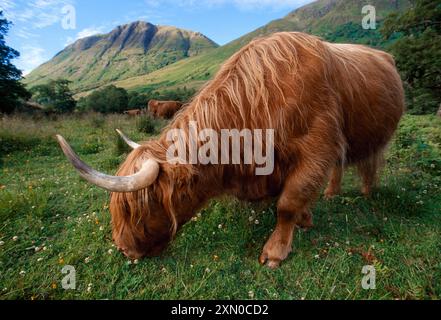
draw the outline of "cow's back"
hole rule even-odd
[[[384,52],[358,45],[334,44],[327,44],[335,57],[335,65],[332,66],[334,86],[342,109],[343,119],[343,130],[348,144],[347,159],[349,163],[359,161],[384,148],[390,140],[405,109],[403,86],[392,56]]]

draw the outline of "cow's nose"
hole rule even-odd
[[[127,248],[117,247],[118,251],[126,255],[126,252]]]

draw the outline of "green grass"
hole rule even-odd
[[[135,140],[149,138],[137,131],[135,119],[118,116],[107,117],[103,120],[93,116],[62,118],[55,121],[25,118],[4,118],[0,123],[0,242],[0,299],[288,299],[440,299],[441,293],[441,119],[429,116],[406,116],[401,125],[399,133],[388,154],[388,162],[380,185],[370,199],[360,197],[358,180],[353,173],[346,174],[343,195],[329,202],[321,200],[314,207],[315,229],[296,233],[293,252],[280,269],[272,271],[259,265],[256,259],[275,224],[274,203],[248,204],[231,199],[213,200],[197,219],[185,226],[171,246],[161,257],[132,264],[113,248],[108,207],[109,195],[81,180],[64,158],[53,137],[57,133],[62,133],[85,160],[99,170],[114,173],[126,155],[118,156],[118,142],[114,128],[120,128]],[[377,270],[377,290],[366,291],[361,288],[362,266],[374,264]],[[63,265],[74,265],[77,275],[77,290],[65,291],[61,287]]]

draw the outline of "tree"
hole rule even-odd
[[[148,101],[150,100],[150,96],[146,94],[142,93],[135,92],[131,92],[129,95],[128,109],[143,109],[147,108]]]
[[[398,67],[401,73],[407,89],[408,106],[409,112],[416,114],[434,113],[438,110],[441,100],[441,3],[431,0],[415,0],[411,8],[400,14],[394,13],[387,18],[381,31],[386,39],[398,34],[402,35],[390,48],[396,59]]]
[[[118,88],[112,85],[111,85],[95,91],[91,94],[80,101],[79,103],[81,111],[94,111],[102,113],[121,113],[128,109],[128,94],[126,90],[122,88]]]
[[[3,18],[3,12],[0,10],[0,98],[0,112],[9,113],[13,112],[20,104],[21,100],[25,100],[29,99],[30,95],[29,93],[21,83],[22,73],[17,67],[12,64],[12,60],[19,57],[19,53],[6,45],[5,38],[9,30],[11,24],[8,20]]]
[[[76,105],[76,101],[74,100],[73,95],[69,88],[70,81],[62,79],[57,80],[52,80],[45,84],[36,86],[31,88],[32,98],[34,101],[44,106],[46,110],[51,111],[58,113],[67,113],[71,112],[75,109]]]

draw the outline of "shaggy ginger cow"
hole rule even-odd
[[[150,100],[148,104],[148,109],[149,111],[153,116],[158,118],[158,117],[167,119],[171,119],[183,106],[184,105],[180,102],[176,101],[166,101]]]
[[[137,116],[141,115],[145,113],[144,110],[138,109],[131,109],[133,110],[129,110],[122,112],[126,115],[133,116]]]
[[[253,41],[229,59],[223,66],[217,75],[175,119],[157,140],[138,145],[127,139],[135,149],[121,167],[116,177],[94,171],[78,158],[62,137],[58,137],[65,154],[86,180],[100,187],[112,191],[110,209],[112,216],[114,242],[130,259],[159,255],[173,238],[180,227],[190,220],[209,199],[227,194],[246,200],[259,200],[278,195],[276,228],[264,247],[259,261],[274,269],[288,256],[292,249],[293,233],[297,227],[312,227],[311,207],[325,182],[331,178],[325,196],[331,197],[339,192],[343,170],[348,165],[357,166],[362,180],[362,192],[368,195],[374,183],[383,153],[395,130],[404,110],[404,102],[402,84],[391,56],[386,53],[357,45],[327,43],[313,36],[300,33],[278,33],[269,37]],[[170,144],[166,137],[169,130],[179,128],[187,131],[189,121],[196,121],[200,130],[205,128],[222,129],[274,129],[275,166],[271,175],[255,176],[256,164],[246,165],[194,165],[172,164],[167,161],[165,153]]]

